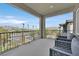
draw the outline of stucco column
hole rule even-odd
[[[40,16],[40,36],[41,38],[45,38],[45,17],[44,16]]]
[[[71,44],[72,55],[74,55],[75,57],[75,55],[79,56],[79,4],[78,4],[74,7],[73,14],[73,31],[76,37],[73,38]]]
[[[67,25],[67,33],[73,33],[73,23],[71,22],[70,21]]]
[[[71,21],[69,22],[67,22],[67,38],[70,39],[71,37],[71,33],[73,33],[73,22]]]
[[[75,6],[73,12],[73,31],[74,33],[79,35],[79,4],[78,4],[76,5]]]

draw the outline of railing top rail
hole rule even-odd
[[[15,33],[26,32],[33,32],[35,30],[30,30],[26,31],[10,31],[4,32],[0,32],[0,34],[11,33]]]

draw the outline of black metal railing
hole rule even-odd
[[[0,33],[0,53],[2,53],[8,50],[15,48],[19,46],[30,42],[34,40],[35,39],[35,35],[39,33],[37,32],[32,30],[30,31],[18,31],[10,32],[6,32]]]

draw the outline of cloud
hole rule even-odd
[[[26,23],[28,21],[24,21],[15,19],[11,19],[10,21],[9,19],[7,23],[11,22],[13,24],[17,24]]]
[[[26,18],[28,17],[24,17],[14,16],[0,16],[0,26],[13,26],[22,27],[23,22],[24,23],[26,28],[28,23],[29,24],[31,24],[28,26],[32,27],[30,26],[37,25],[34,27],[38,26],[39,28],[38,22],[34,20],[38,20],[36,17],[35,19],[31,17]]]
[[[12,19],[10,20],[2,20],[0,23],[6,23],[17,24],[26,23],[26,21],[16,20],[17,19]]]
[[[2,23],[11,24],[19,24],[26,23],[28,21],[17,18],[19,17],[11,16],[1,16],[0,19],[1,23],[0,21],[1,25]]]
[[[13,18],[17,18],[14,16],[5,16],[5,18],[12,19]]]

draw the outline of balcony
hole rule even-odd
[[[54,44],[54,40],[40,39],[38,40],[36,40],[31,42],[27,44],[22,45],[14,49],[10,50],[5,53],[1,54],[1,56],[49,56],[49,49],[51,46],[52,48]]]
[[[42,55],[45,56],[49,55],[49,48],[54,46],[51,45],[54,45],[54,41],[56,40],[48,39],[50,40],[46,39],[40,39],[39,36],[39,32],[38,32],[31,30],[29,31],[18,31],[8,32],[4,32],[0,33],[0,55],[4,56],[3,55],[9,56],[13,56],[17,55],[18,56],[22,55],[25,56],[23,55],[27,56],[25,55],[30,56],[28,55],[33,56],[37,56],[35,55],[40,56]]]
[[[70,46],[71,48],[70,43],[68,45],[67,39],[61,38],[57,38],[60,36],[60,32],[62,31],[56,30],[52,30],[53,31],[51,36],[51,32],[50,34],[51,30],[49,30],[47,32],[47,38],[45,39],[40,39],[40,37],[38,36],[40,36],[39,32],[37,32],[33,30],[28,30],[30,31],[21,31],[7,32],[0,33],[0,52],[1,56],[27,56],[25,55],[30,56],[42,56],[40,55],[45,56],[49,56],[50,55],[49,50],[49,48],[54,48],[55,45],[59,47],[63,47],[69,51],[70,53],[69,49],[71,49]],[[65,41],[66,39],[66,42],[63,42]],[[65,46],[62,45],[63,43],[64,45]],[[61,41],[62,39],[63,41]],[[71,42],[70,40],[69,42]],[[49,36],[51,37],[48,37]]]
[[[79,4],[72,4],[74,3],[70,4],[68,3],[58,4],[60,3],[56,4],[52,3],[52,4],[49,3],[45,4],[41,3],[37,4],[27,3],[29,4],[25,3],[12,3],[7,5],[10,5],[15,8],[23,10],[23,11],[31,13],[33,15],[34,15],[39,18],[39,32],[37,32],[33,30],[26,31],[8,32],[4,32],[0,33],[0,55],[5,56],[11,56],[9,55],[14,56],[50,56],[48,55],[53,56],[66,56],[79,55],[79,46],[78,48],[79,42],[79,25],[78,27],[79,23],[79,19],[78,21],[79,15]],[[67,22],[66,20],[64,24],[60,24],[59,27],[59,29],[55,30],[46,30],[46,26],[45,28],[46,22],[45,23],[46,19],[46,18],[51,17],[52,17],[63,14],[68,13],[70,12],[74,13],[72,14],[74,15],[72,20],[74,21],[68,21],[67,19]]]

